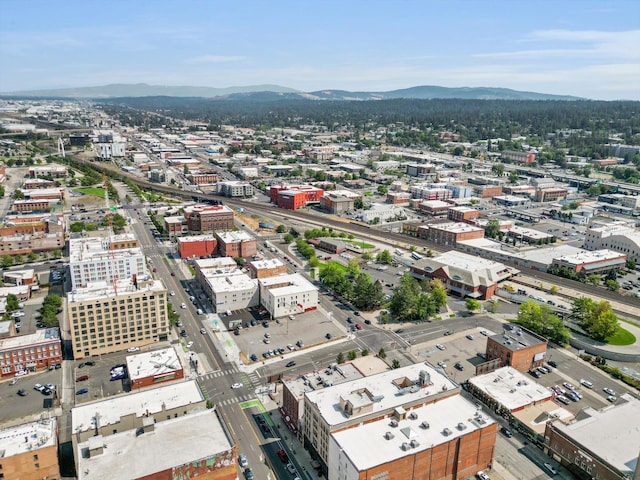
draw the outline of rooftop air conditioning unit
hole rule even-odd
[[[423,421],[422,423],[421,421],[420,427],[423,429],[429,429],[430,427],[429,423],[425,421]]]
[[[446,428],[442,431],[442,433],[444,436],[448,436],[452,433],[450,429]]]
[[[409,443],[405,442],[404,441],[401,447],[403,451],[408,451],[411,447]]]
[[[393,433],[388,431],[388,432],[385,433],[384,438],[388,440],[393,439],[395,437]]]
[[[388,424],[392,427],[397,427],[398,425],[398,421],[395,419],[391,419],[390,424]]]
[[[409,415],[409,419],[414,420],[416,420],[418,417],[416,413],[415,412],[411,412]]]
[[[463,422],[459,422],[457,425],[457,429],[460,430],[465,430],[467,427]]]
[[[411,440],[410,444],[412,448],[415,448],[419,446],[420,445],[418,441],[414,439],[412,440]]]

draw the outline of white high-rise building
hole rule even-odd
[[[104,237],[90,237],[70,238],[69,243],[69,264],[72,290],[85,287],[90,283],[97,282],[103,282],[112,283],[116,280],[147,277],[149,273],[146,267],[145,258],[138,241],[133,234],[123,234]]]

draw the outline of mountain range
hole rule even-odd
[[[141,84],[111,84],[102,86],[35,90],[8,92],[0,95],[16,97],[95,99],[160,96],[175,97],[195,97],[230,100],[243,100],[264,101],[282,99],[294,99],[348,101],[382,100],[403,98],[410,99],[444,99],[448,98],[486,100],[580,100],[579,97],[520,91],[504,88],[482,87],[463,87],[453,88],[437,86],[420,86],[388,91],[365,91],[323,90],[311,92],[302,92],[295,89],[276,85],[259,85],[222,88],[187,86],[166,86]]]

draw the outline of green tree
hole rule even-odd
[[[283,236],[283,241],[285,244],[289,244],[294,241],[294,236],[290,233],[288,233]]]
[[[31,263],[35,262],[38,258],[38,256],[37,254],[33,252],[29,252],[29,253],[27,256],[28,262]]]
[[[629,270],[635,270],[636,266],[636,262],[632,259],[627,259],[625,264],[625,268]]]
[[[310,258],[309,257],[308,263],[309,267],[314,268],[319,266],[320,265],[320,261],[315,255]]]
[[[481,308],[481,304],[478,300],[471,298],[467,298],[465,301],[465,305],[467,310],[473,313],[479,311]]]
[[[16,189],[13,195],[13,199],[17,200],[21,200],[25,198],[24,194],[21,189]]]
[[[356,198],[354,201],[354,209],[359,210],[359,209],[363,209],[364,205],[362,198]]]
[[[2,256],[2,266],[5,268],[11,267],[14,263],[14,261],[13,257],[7,254]]]
[[[619,327],[619,320],[608,301],[602,300],[596,301],[588,297],[582,297],[574,300],[571,313],[573,317],[586,332],[596,340],[604,341],[610,336],[616,333]]]
[[[492,219],[487,222],[487,224],[485,228],[485,236],[489,238],[495,238],[497,237],[499,232],[500,232],[500,223],[497,219]]]
[[[388,190],[388,187],[384,185],[379,185],[377,188],[377,192],[382,195],[387,194]]]
[[[497,163],[492,166],[492,172],[498,176],[502,176],[504,173],[505,169],[505,165],[501,163]]]
[[[556,295],[558,292],[558,287],[554,285],[552,285],[549,290],[551,294]]]
[[[381,347],[378,353],[378,357],[382,359],[384,359],[388,356],[387,355],[383,347]]]
[[[355,360],[357,357],[357,352],[354,350],[350,350],[348,353],[348,359],[351,361]]]
[[[591,273],[586,276],[585,281],[590,284],[596,286],[600,284],[600,278],[597,274]]]
[[[369,351],[370,350],[366,349],[366,348],[361,351],[361,356],[368,356],[369,352]]]
[[[336,359],[336,363],[341,364],[343,364],[345,360],[344,358],[344,354],[341,352],[339,352]]]
[[[400,362],[396,359],[395,358],[392,362],[391,368],[393,369],[397,369],[401,367]]]
[[[389,265],[393,262],[393,259],[391,253],[386,249],[376,255],[376,260],[377,262]]]
[[[570,333],[568,328],[564,326],[563,322],[557,317],[547,305],[541,305],[536,303],[531,300],[528,300],[521,305],[516,323],[563,346],[568,343]]]
[[[281,224],[276,227],[276,233],[281,234],[286,232],[287,230],[287,228],[283,225]]]
[[[605,281],[605,287],[611,291],[617,291],[620,287],[619,283],[615,280],[613,280],[609,279]]]
[[[518,175],[516,172],[511,172],[509,175],[509,183],[513,184],[513,185],[517,184],[519,180]]]
[[[14,294],[8,294],[6,298],[6,311],[10,313],[19,310],[19,302],[17,296]]]

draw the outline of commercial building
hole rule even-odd
[[[320,207],[324,210],[330,213],[337,214],[345,213],[354,209],[354,203],[356,199],[361,198],[361,194],[357,194],[347,191],[332,191],[330,192],[326,192],[320,199]]]
[[[318,289],[311,283],[298,273],[293,274],[270,277],[259,278],[258,281],[260,292],[260,302],[269,312],[273,318],[279,318],[287,315],[300,314],[308,311],[317,309],[318,305]]]
[[[170,327],[167,316],[167,289],[160,280],[134,278],[111,283],[103,282],[90,283],[84,288],[75,289],[67,295],[67,311],[70,324],[72,349],[76,359],[123,350],[130,347],[139,347],[160,341],[167,340]]]
[[[2,273],[2,280],[4,284],[17,286],[22,285],[35,285],[37,281],[35,270],[31,268],[19,270],[4,270]]]
[[[476,239],[484,237],[484,229],[465,223],[456,222],[458,223],[430,224],[428,228],[420,229],[419,235],[437,244],[454,247],[460,241]]]
[[[530,164],[535,162],[536,158],[536,154],[533,152],[511,151],[501,151],[501,158],[507,160],[512,161],[516,163]]]
[[[126,362],[128,375],[131,383],[131,389],[138,389],[155,385],[165,382],[184,378],[184,371],[176,351],[173,347],[157,350],[127,356]],[[178,345],[177,348],[183,348]]]
[[[32,234],[19,234],[0,236],[0,255],[27,255],[30,253],[37,253],[54,250],[62,250],[65,243],[64,232],[49,233],[37,232]]]
[[[64,166],[53,164],[48,165],[29,167],[28,174],[30,178],[45,178],[49,177],[56,178],[64,178],[67,174],[67,168]]]
[[[218,410],[206,408],[206,401],[195,380],[174,384],[80,406],[72,409],[72,435],[78,480],[85,480],[109,478],[155,479],[197,478],[207,480],[236,480],[238,468],[237,461],[238,453],[236,443]],[[193,432],[197,432],[198,438],[194,441]]]
[[[556,420],[547,423],[544,439],[544,451],[564,466],[576,479],[624,480],[640,478],[640,464],[639,460],[640,450],[640,401],[629,394],[622,394],[614,404],[600,410],[588,407],[579,412],[574,422],[568,423]]]
[[[212,185],[217,183],[219,178],[218,174],[212,173],[191,173],[187,175],[187,179],[192,183],[198,185]]]
[[[546,202],[557,201],[566,198],[567,194],[567,189],[563,187],[555,187],[538,187],[535,192],[534,199],[537,202]]]
[[[217,187],[218,193],[227,197],[242,198],[248,198],[253,197],[255,193],[255,189],[250,183],[237,181],[229,181],[225,182],[218,182]]]
[[[335,254],[339,254],[345,251],[346,247],[346,244],[337,238],[331,237],[324,237],[322,238],[314,239],[310,239],[308,243],[309,243],[318,249]]]
[[[24,200],[14,200],[12,206],[12,211],[23,213],[29,213],[48,212],[52,210],[52,205],[59,203],[58,201],[52,201],[45,199],[26,199]]]
[[[41,200],[47,200],[60,201],[64,199],[64,188],[51,188],[43,189],[39,189],[27,190],[22,190],[24,197],[30,200],[36,201]]]
[[[417,209],[420,211],[433,216],[446,216],[448,211],[451,207],[450,203],[439,200],[426,200],[428,201],[423,201],[417,204]]]
[[[0,367],[2,377],[13,377],[15,373],[24,371],[33,372],[47,368],[52,365],[61,364],[62,360],[62,348],[59,330],[58,328],[37,329],[35,333],[4,338],[0,339]],[[11,324],[14,322],[2,322]]]
[[[502,195],[503,189],[502,185],[478,185],[474,187],[474,192],[475,196],[482,198],[491,198]]]
[[[252,278],[263,278],[287,274],[287,267],[279,258],[274,258],[272,259],[257,260],[248,263],[247,266],[249,274]]]
[[[474,404],[460,396],[458,386],[427,363],[412,365],[306,393],[302,423],[305,445],[320,462],[329,479],[386,478],[390,480],[408,480],[421,478],[442,479],[463,479],[490,465],[492,459],[497,426],[492,419],[478,411]]]
[[[479,210],[472,208],[464,206],[457,207],[453,207],[449,208],[448,213],[448,219],[457,222],[461,222],[468,223],[473,220],[479,218],[480,214]]]
[[[624,223],[614,223],[606,225],[587,229],[585,235],[584,248],[591,250],[607,249],[626,254],[628,259],[634,260],[636,263],[640,263],[640,233],[631,225]]]
[[[443,187],[445,186],[434,186],[431,184],[418,184],[410,186],[409,190],[411,194],[414,199],[437,200],[445,201],[449,199],[453,196],[453,192],[450,190]]]
[[[420,279],[440,279],[448,290],[462,297],[468,297],[486,300],[493,296],[499,282],[518,272],[501,263],[485,259],[452,250],[439,256],[417,260],[409,267],[412,275]]]
[[[605,249],[592,251],[585,251],[572,255],[558,257],[553,259],[552,267],[557,268],[566,268],[576,273],[584,272],[585,274],[606,272],[612,270],[619,270],[625,267],[627,256],[624,254]]]
[[[58,445],[57,438],[58,432],[57,419],[53,417],[43,417],[39,421],[31,422],[7,427],[0,430],[0,450],[2,454],[1,461],[0,478],[26,480],[57,480],[61,478],[59,469],[58,456]]]
[[[184,208],[184,217],[189,231],[194,232],[223,231],[232,230],[234,227],[234,214],[232,209],[224,205],[195,205]]]
[[[412,197],[409,192],[399,191],[391,191],[387,193],[386,202],[397,205],[400,204],[407,204],[411,202]]]
[[[494,362],[496,368],[504,366],[509,366],[524,373],[525,372],[535,367],[542,366],[546,359],[546,354],[548,343],[547,339],[524,328],[517,326],[505,325],[505,329],[502,333],[491,336],[487,338],[486,350],[486,361],[500,360],[500,362]]]
[[[211,297],[213,305],[218,313],[243,309],[255,306],[259,304],[259,294],[257,280],[251,278],[246,274],[240,270],[236,269],[232,270],[211,271],[206,272],[202,286],[206,293]]]
[[[290,185],[286,186],[282,184],[270,187],[270,198],[272,202],[276,203],[279,208],[294,210],[304,207],[312,203],[319,203],[321,198],[324,193],[324,190],[311,185]]]
[[[179,254],[182,259],[206,257],[210,256],[217,252],[217,240],[215,236],[211,234],[206,234],[204,235],[179,237],[177,240]]]
[[[245,231],[240,230],[240,231],[216,232],[215,235],[218,242],[218,247],[220,255],[223,256],[236,258],[240,257],[241,258],[253,257],[257,252],[257,240]]]
[[[186,218],[182,215],[178,215],[174,216],[165,216],[163,219],[165,228],[169,237],[177,237],[188,233],[188,228]]]
[[[72,290],[86,287],[89,283],[102,281],[110,283],[119,279],[129,279],[135,276],[139,278],[146,277],[149,273],[146,267],[145,257],[137,239],[133,234],[121,234],[121,235],[84,237],[78,236],[69,239],[69,267]]]

